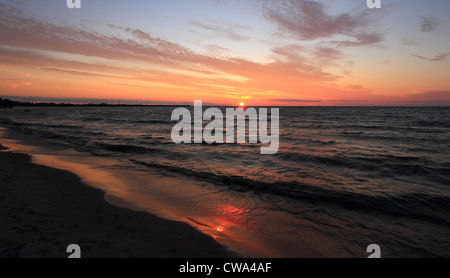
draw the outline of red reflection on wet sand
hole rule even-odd
[[[245,229],[248,225],[248,221],[246,215],[248,210],[243,208],[239,208],[229,204],[225,204],[223,205],[218,205],[215,211],[212,212],[212,217],[214,217],[215,221],[218,225],[216,230],[222,232],[224,231],[224,227],[234,226],[238,226]]]

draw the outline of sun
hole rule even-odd
[[[244,101],[243,103],[242,101],[239,105],[242,107],[246,106],[245,105]]]

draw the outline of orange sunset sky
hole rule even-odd
[[[226,1],[214,0],[122,1],[82,1],[81,9],[68,9],[65,0],[24,0],[8,1],[0,0],[0,97],[15,97],[19,100],[65,100],[82,102],[90,99],[141,100],[150,103],[179,104],[192,104],[195,99],[201,99],[205,104],[234,105],[243,102],[250,105],[450,105],[450,0],[382,0],[382,9],[368,9],[365,0],[303,1],[242,0]]]

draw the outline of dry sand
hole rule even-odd
[[[230,257],[225,248],[210,237],[202,233],[185,223],[162,219],[144,212],[137,212],[113,206],[104,201],[104,192],[84,185],[76,174],[31,163],[31,156],[8,152],[4,149],[0,154],[0,257],[43,257],[64,258],[70,256],[66,251],[68,244],[78,244],[81,248],[81,257],[124,257],[191,258]]]

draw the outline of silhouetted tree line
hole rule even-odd
[[[14,105],[14,101],[12,101],[8,99],[4,99],[0,98],[0,107],[13,107]]]
[[[16,106],[74,106],[74,104],[62,103],[41,103],[23,102],[15,101],[7,99],[4,99],[0,98],[0,107],[6,107],[8,108]],[[102,105],[107,105],[105,104],[99,104]]]

